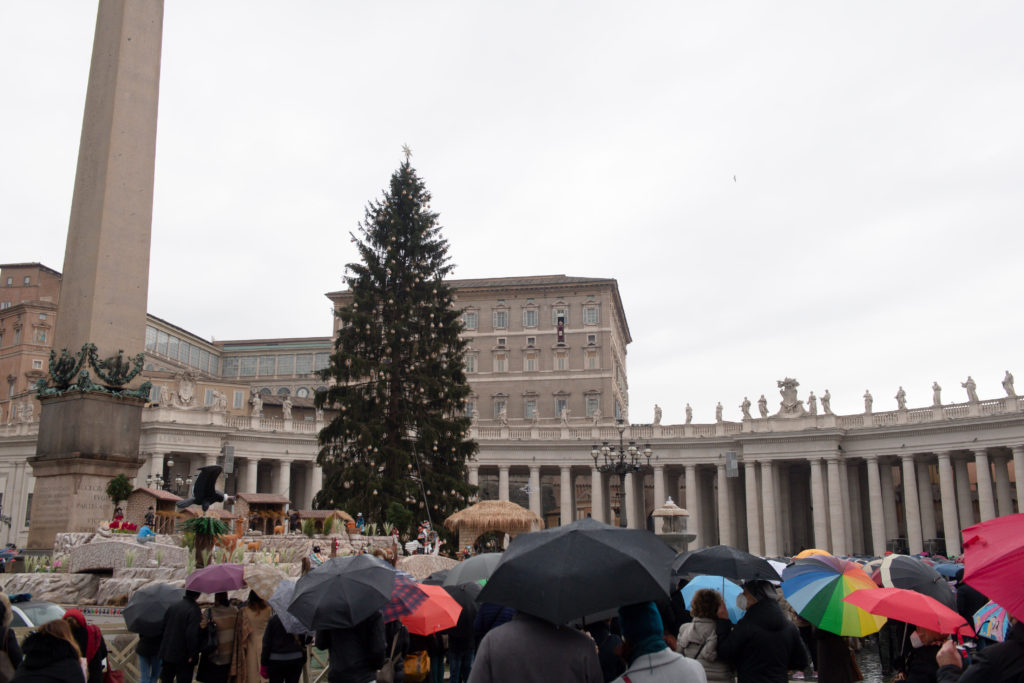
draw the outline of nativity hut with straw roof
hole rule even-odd
[[[446,528],[458,534],[459,548],[471,547],[482,534],[492,532],[506,533],[513,537],[518,534],[544,528],[544,523],[541,517],[527,509],[509,501],[495,500],[485,500],[477,503],[448,517],[444,523]]]

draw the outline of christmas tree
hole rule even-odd
[[[391,178],[389,188],[379,201],[371,201],[354,240],[362,262],[348,264],[345,279],[352,301],[336,310],[341,322],[329,366],[319,373],[330,387],[316,395],[316,407],[337,410],[336,416],[320,431],[318,463],[324,468],[324,484],[315,501],[316,507],[361,512],[371,521],[388,521],[407,532],[418,520],[431,520],[438,529],[445,518],[466,505],[474,490],[466,481],[466,460],[478,450],[475,442],[468,439],[470,423],[465,404],[470,391],[463,367],[466,343],[461,337],[461,316],[454,306],[455,297],[443,279],[453,270],[436,213],[430,211],[430,195],[412,167],[407,149],[405,160]]]

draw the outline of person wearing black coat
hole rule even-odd
[[[315,641],[315,647],[329,651],[329,662],[328,683],[365,683],[374,679],[377,670],[383,665],[390,643],[385,642],[385,629],[383,617],[379,611],[354,627],[317,631]]]
[[[623,674],[627,668],[626,663],[618,653],[623,642],[621,637],[610,631],[611,620],[607,619],[587,625],[586,629],[594,640],[598,650],[598,656],[604,678],[605,683],[609,683]]]
[[[725,604],[721,605],[716,627],[718,657],[732,665],[736,670],[739,683],[788,683],[788,671],[805,669],[808,663],[806,651],[798,630],[782,611],[775,599],[775,591],[768,581],[753,581],[745,584],[742,596],[745,600],[746,613],[734,627],[728,619]]]
[[[26,637],[22,646],[24,657],[15,674],[12,683],[86,683],[80,660],[80,653],[72,642],[44,631],[36,631]]]
[[[13,614],[7,594],[0,591],[0,633],[0,648],[7,653],[12,665],[16,668],[20,665],[23,656],[16,635],[10,628],[13,618]]]
[[[169,608],[165,616],[163,637],[159,648],[158,655],[162,661],[161,679],[162,683],[192,683],[195,666],[198,660],[200,628],[202,618],[201,611],[196,602],[199,596],[197,591],[186,590],[183,599]]]
[[[268,623],[264,633],[261,651],[261,676],[269,679],[270,683],[298,683],[306,657],[305,647],[310,641],[309,636],[299,636],[287,632],[279,616],[274,615]]]
[[[940,667],[937,674],[937,683],[1012,683],[1024,680],[1024,622],[1015,622],[1011,628],[1004,642],[988,646],[982,651],[975,653],[969,666],[962,671],[962,660],[952,641],[946,641],[936,658]]]

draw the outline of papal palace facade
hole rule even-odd
[[[670,496],[689,511],[689,528],[698,546],[726,543],[766,556],[787,555],[811,546],[843,553],[881,554],[887,547],[959,553],[959,529],[979,521],[1018,511],[1024,496],[1024,397],[1017,397],[1009,376],[1002,396],[981,398],[969,391],[966,402],[945,402],[936,390],[933,405],[851,415],[833,415],[825,397],[800,396],[796,380],[780,381],[782,401],[777,410],[755,405],[738,421],[675,425],[630,423],[626,356],[631,337],[615,279],[551,276],[450,281],[463,314],[472,397],[468,407],[481,451],[469,465],[469,482],[480,485],[482,497],[514,500],[543,516],[549,526],[587,516],[615,523],[623,504],[630,527],[649,524],[649,514]],[[316,462],[316,434],[329,416],[316,412],[310,397],[322,384],[313,372],[327,365],[333,337],[208,341],[150,314],[147,321],[145,378],[154,384],[151,400],[144,411],[137,486],[154,485],[157,477],[171,488],[202,465],[222,461],[224,446],[234,447],[234,470],[226,480],[227,491],[282,494],[297,508],[308,508],[323,479]],[[46,373],[60,293],[61,274],[38,263],[0,265],[0,377],[7,383],[0,393],[0,542],[26,543],[34,479],[27,459],[35,454],[39,410],[31,386]],[[654,454],[643,475],[627,475],[624,490],[597,469],[591,454],[594,443],[619,441],[616,418],[626,420],[625,439],[651,445]],[[347,292],[328,293],[335,306],[345,304]]]

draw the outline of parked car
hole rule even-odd
[[[37,627],[49,621],[62,618],[65,612],[64,608],[52,602],[17,599],[18,596],[11,596],[12,620],[10,627]]]

